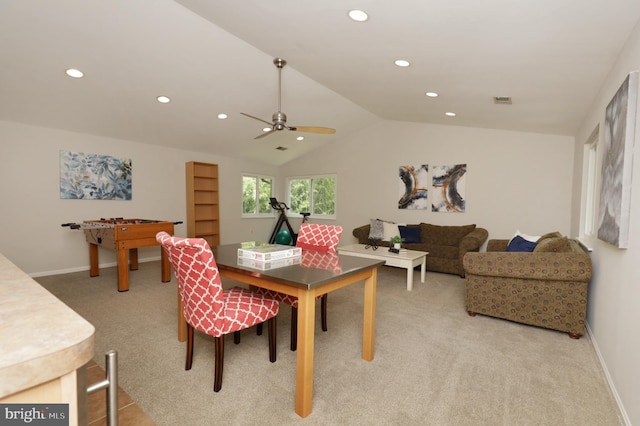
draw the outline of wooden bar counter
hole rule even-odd
[[[78,398],[82,399],[87,387],[78,389],[78,370],[91,360],[94,354],[94,340],[95,330],[92,325],[32,279],[0,253],[0,403],[69,403],[69,425],[77,425],[79,417],[87,407],[79,407]]]

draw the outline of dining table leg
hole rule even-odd
[[[312,411],[313,387],[314,351],[315,313],[315,291],[311,291],[300,289],[298,293],[298,317],[297,354],[296,377],[296,413],[303,418],[309,415]]]
[[[369,277],[365,279],[364,286],[364,303],[363,332],[362,355],[362,360],[371,361],[374,359],[375,335],[375,317],[376,301],[377,279],[377,268],[373,268]]]

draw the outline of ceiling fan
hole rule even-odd
[[[286,115],[281,110],[281,77],[282,69],[287,63],[284,59],[276,58],[273,61],[274,65],[278,68],[278,111],[272,114],[272,122],[267,121],[243,112],[241,114],[264,123],[270,126],[272,130],[268,130],[253,139],[258,139],[268,136],[276,131],[279,131],[285,129],[292,131],[294,131],[323,134],[332,134],[337,133],[335,129],[323,127],[297,126],[286,126],[287,119]]]

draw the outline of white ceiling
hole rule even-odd
[[[381,119],[448,124],[566,135],[574,135],[612,65],[640,16],[639,0],[352,0],[240,0],[104,0],[0,0],[0,119],[234,157],[245,157],[277,165],[359,130]],[[271,61],[278,56],[288,61],[282,75],[282,111],[288,115],[288,125],[334,127],[336,135],[320,135],[283,131],[258,140],[252,139],[261,133],[261,123],[240,115],[241,111],[269,120],[278,107],[277,70]],[[362,8],[370,14],[370,21],[358,24],[347,18],[348,9]],[[63,73],[70,66],[84,71],[84,79],[71,79]],[[513,105],[494,105],[492,96],[511,96]],[[397,68],[392,62],[400,57],[413,63],[409,68]],[[164,106],[154,99],[162,94],[173,100]],[[424,96],[425,91],[436,91],[441,95],[434,99]],[[221,111],[230,115],[226,121],[215,118]],[[444,116],[446,110],[458,113],[454,118]],[[304,142],[295,141],[297,135],[306,136]]]

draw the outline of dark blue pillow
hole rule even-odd
[[[419,227],[415,226],[411,227],[412,226],[398,226],[401,238],[402,238],[404,243],[421,243],[421,232]]]
[[[506,252],[533,252],[537,244],[538,243],[529,241],[518,235],[510,241],[507,247]]]

